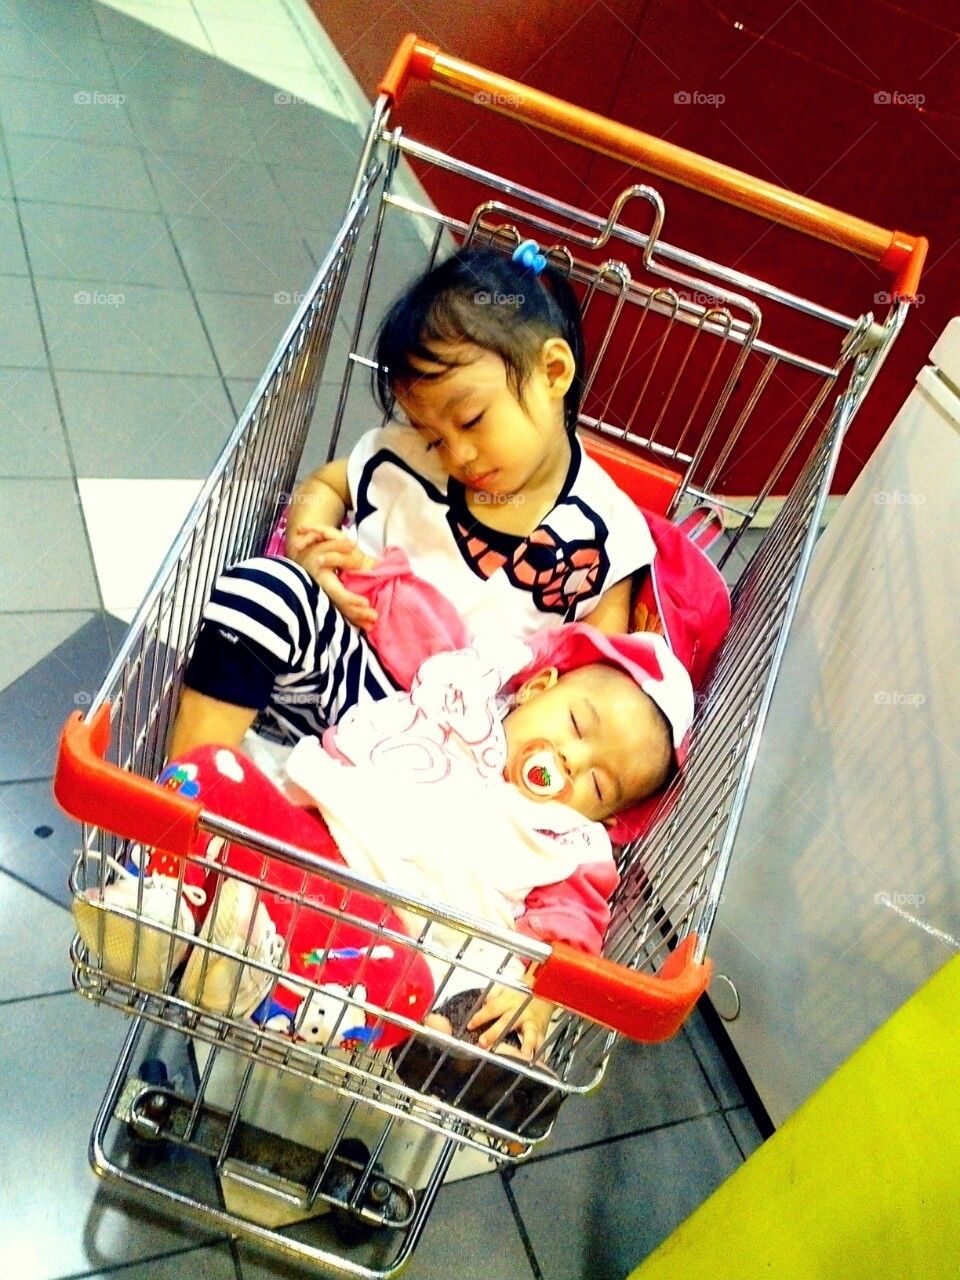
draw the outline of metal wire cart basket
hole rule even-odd
[[[905,320],[926,252],[925,240],[881,229],[450,57],[409,35],[397,50],[377,98],[343,221],[315,278],[159,571],[96,698],[64,728],[54,790],[61,804],[85,825],[70,885],[76,895],[110,880],[110,860],[128,862],[150,846],[181,855],[181,871],[198,830],[267,853],[302,871],[321,871],[335,889],[326,905],[292,904],[328,914],[333,936],[346,923],[362,926],[370,949],[386,946],[472,970],[481,989],[500,979],[510,956],[536,963],[535,994],[559,1003],[545,1045],[532,1064],[490,1052],[374,1003],[359,983],[345,994],[337,1020],[392,1028],[393,1050],[271,1031],[244,1018],[200,1007],[179,994],[173,960],[178,939],[216,953],[214,942],[170,933],[166,986],[155,991],[137,979],[108,973],[102,952],[73,940],[73,982],[82,995],[131,1015],[132,1024],[90,1139],[95,1171],[208,1227],[249,1238],[333,1275],[392,1276],[409,1260],[451,1163],[520,1160],[548,1134],[560,1101],[596,1087],[618,1033],[653,1041],[673,1035],[709,981],[708,941],[777,672],[845,433]],[[336,450],[342,419],[372,365],[361,349],[368,297],[379,268],[385,226],[413,222],[428,264],[455,244],[482,242],[508,251],[531,235],[569,276],[581,302],[589,356],[580,432],[615,476],[633,476],[645,501],[678,522],[703,509],[723,530],[712,552],[722,564],[774,495],[790,489],[734,590],[732,627],[698,704],[691,752],[649,835],[621,852],[621,879],[601,960],[499,929],[434,903],[411,899],[211,812],[157,784],[183,673],[214,578],[229,563],[262,551],[293,484],[340,319],[352,332],[335,420],[314,425]],[[393,123],[395,108],[412,77],[876,262],[892,276],[885,314],[849,316],[667,242],[662,194],[647,184],[626,185],[600,217],[408,138]],[[400,192],[396,170],[402,157],[428,162],[464,180],[471,199],[443,212]],[[737,465],[761,440],[780,442],[766,475],[738,488]],[[357,890],[383,904],[382,916],[358,919],[350,907]],[[806,341],[781,344],[778,319],[800,316]],[[139,922],[141,898],[101,909]],[[404,934],[394,928],[394,908],[419,922]],[[457,944],[435,942],[440,925]],[[646,229],[626,225],[627,209]]]

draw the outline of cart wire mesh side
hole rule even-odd
[[[707,980],[709,938],[782,656],[845,433],[905,320],[924,244],[810,204],[810,234],[821,219],[896,273],[898,283],[886,315],[848,316],[667,240],[665,199],[653,185],[629,183],[599,215],[408,138],[390,119],[410,76],[464,93],[474,84],[518,87],[407,38],[398,52],[374,109],[341,228],[147,594],[91,706],[65,730],[56,787],[64,807],[85,820],[70,889],[98,915],[98,947],[72,943],[73,982],[82,995],[130,1015],[133,1022],[90,1140],[96,1171],[215,1230],[226,1230],[337,1276],[392,1277],[409,1260],[450,1164],[459,1159],[520,1160],[547,1137],[561,1102],[598,1085],[619,1030],[658,1040],[673,1031]],[[697,707],[690,756],[664,796],[650,834],[622,850],[604,956],[590,972],[560,949],[368,881],[347,869],[162,792],[150,782],[158,775],[204,603],[224,566],[262,550],[292,490],[345,297],[356,297],[334,421],[315,424],[333,457],[357,410],[357,384],[374,366],[367,354],[385,230],[396,220],[416,226],[426,268],[456,244],[485,244],[507,252],[531,235],[568,276],[580,300],[589,356],[579,430],[673,476],[667,510],[677,520],[705,507],[724,529],[715,554],[721,566],[773,503],[777,513],[734,591],[732,628]],[[219,865],[208,925],[200,937],[144,916],[142,883],[125,907],[98,902],[117,865],[144,866],[144,847],[157,843],[182,855],[175,891],[179,908],[189,865],[213,866],[189,844],[196,832],[271,856],[297,871],[322,873],[332,888],[324,902],[289,889],[288,906],[325,918],[331,951],[347,926],[365,930],[370,964],[378,947],[404,956],[397,988],[420,960],[432,967],[438,1003],[449,983],[478,993],[451,1031],[406,1014],[397,999],[373,1000],[360,980],[332,1001],[323,986],[298,978],[314,1022],[301,1015],[284,1031],[250,1020],[243,990],[271,991],[286,973],[286,943],[267,953],[256,947],[251,922],[241,955],[216,942],[215,922],[229,893],[245,893],[256,907],[267,890],[265,879]],[[532,1062],[468,1042],[462,1028],[496,982],[522,990],[516,963],[538,966],[534,990],[560,1002],[544,1044]],[[555,129],[581,117],[577,139],[637,162],[644,136],[537,94],[529,118]],[[436,165],[466,183],[470,199],[443,211],[398,190],[397,173],[405,160]],[[185,995],[179,956],[191,944],[202,975],[216,961],[230,961],[231,986],[216,1002]],[[106,963],[119,923],[136,928],[127,972]],[[779,206],[751,179],[735,174],[756,210],[773,217]],[[760,482],[744,487],[742,461],[772,458]],[[658,151],[649,171],[676,175],[677,155]],[[784,317],[804,319],[803,342],[788,340]],[[147,952],[163,962],[160,981],[143,978]],[[382,905],[381,914],[356,914],[358,893]],[[106,779],[102,793],[83,792],[87,776]],[[371,232],[364,260],[356,252],[364,231]],[[702,176],[701,189],[729,198]]]

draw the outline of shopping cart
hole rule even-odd
[[[172,972],[179,931],[170,929],[166,988],[147,989],[134,958],[127,977],[107,972],[102,951],[73,940],[74,985],[86,997],[132,1015],[132,1025],[93,1130],[90,1157],[97,1172],[210,1227],[243,1236],[338,1275],[391,1276],[409,1259],[450,1166],[469,1157],[516,1162],[548,1134],[560,1101],[596,1087],[618,1034],[654,1041],[674,1033],[709,981],[707,945],[775,680],[845,433],[904,322],[926,252],[926,241],[863,222],[457,60],[409,35],[401,44],[382,83],[341,227],[275,354],[159,571],[95,699],[64,728],[55,783],[59,803],[86,825],[70,884],[75,895],[108,882],[111,859],[123,863],[155,845],[189,858],[198,831],[246,845],[303,871],[320,870],[338,890],[323,908],[291,894],[293,909],[325,912],[331,932],[359,920],[374,947],[395,947],[459,974],[469,969],[481,991],[505,977],[511,957],[536,965],[535,993],[560,1005],[535,1062],[521,1062],[424,1026],[387,1002],[375,1004],[360,981],[344,992],[320,1035],[283,1034],[183,999]],[[413,220],[422,235],[425,266],[453,243],[485,243],[508,251],[528,235],[537,237],[579,292],[591,352],[580,426],[605,465],[639,497],[678,521],[703,508],[722,513],[717,559],[725,564],[746,530],[775,505],[776,515],[735,588],[732,628],[697,708],[692,750],[648,836],[625,849],[603,959],[592,960],[390,890],[227,819],[157,784],[182,675],[213,580],[226,564],[262,550],[293,484],[350,276],[352,338],[333,422],[321,424],[334,455],[345,411],[355,412],[355,375],[372,367],[361,348],[368,298],[382,264],[378,250],[395,219]],[[892,276],[884,316],[843,314],[666,241],[664,198],[650,184],[626,184],[601,217],[406,137],[391,117],[412,77],[876,262]],[[397,167],[403,158],[429,163],[464,181],[464,206],[441,211],[402,190]],[[738,496],[737,462],[777,439],[776,458],[746,499]],[[340,1034],[353,1024],[391,1030],[391,1051]],[[804,316],[807,342],[778,342],[778,318]],[[104,937],[115,914],[146,926],[137,893],[130,905],[101,911]],[[382,903],[382,914],[358,919],[350,906],[357,891]],[[246,964],[279,979],[281,962],[249,957]],[[626,209],[646,211],[646,230],[626,225]],[[194,943],[214,956],[223,952],[210,939]],[[365,262],[356,250],[371,229]]]

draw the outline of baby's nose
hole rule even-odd
[[[574,737],[566,741],[561,747],[559,752],[565,768],[570,776],[575,776],[581,772],[587,763],[587,754],[584,742]]]

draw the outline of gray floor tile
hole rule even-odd
[[[621,1280],[720,1184],[740,1163],[740,1155],[721,1116],[713,1115],[520,1167],[511,1184],[544,1280]]]
[[[3,1178],[17,1193],[3,1199],[15,1216],[0,1236],[0,1274],[22,1277],[52,1277],[106,1271],[123,1264],[182,1250],[186,1246],[205,1243],[211,1239],[170,1217],[156,1215],[105,1189],[88,1167],[86,1142],[128,1023],[113,1011],[101,1009],[71,993],[33,1002],[28,1035],[17,1019],[5,1018],[0,1029],[0,1058],[6,1067],[0,1078],[0,1130],[4,1152]],[[190,1274],[187,1263],[181,1263],[179,1274]]]
[[[125,1265],[121,1271],[111,1270],[85,1273],[82,1280],[185,1280],[185,1276],[192,1280],[236,1280],[236,1272],[228,1244],[216,1244],[178,1251],[163,1257],[149,1259],[139,1264]]]
[[[79,369],[152,374],[216,376],[217,371],[192,298],[187,290],[168,290],[128,284],[108,285],[95,281],[39,279],[36,283],[53,365],[57,369]]]
[[[724,1112],[726,1120],[736,1142],[744,1157],[748,1157],[762,1144],[763,1139],[757,1126],[747,1107],[739,1107]]]
[[[0,350],[5,364],[9,365],[38,367],[46,365],[46,358],[35,300],[29,279],[25,277],[0,276]]]
[[[0,480],[0,545],[18,548],[18,554],[5,556],[0,562],[0,612],[19,610],[74,610],[98,607],[98,599],[74,485],[67,480]]]
[[[209,99],[221,104],[228,101],[241,105],[242,95],[238,87],[247,77],[208,54],[127,16],[103,9],[98,15],[101,28],[105,30],[108,54],[121,90],[133,94],[139,92]]]
[[[257,384],[258,379],[231,379],[226,380],[227,389],[237,417],[237,419],[246,407],[247,403]]]
[[[0,20],[6,27],[16,27],[48,39],[97,40],[98,29],[90,0],[6,0],[3,9],[0,13]]]
[[[158,204],[139,150],[134,147],[76,142],[69,138],[55,139],[13,135],[7,141],[15,192],[20,199],[118,209],[157,210]]]
[[[68,908],[70,903],[68,880],[80,839],[80,827],[60,809],[52,795],[52,780],[0,784],[0,867],[47,898]]]
[[[33,273],[37,276],[94,280],[111,283],[138,283],[183,288],[186,283],[163,216],[142,211],[118,210],[66,205],[53,205],[25,202],[21,207],[25,235]]]
[[[53,612],[41,613],[0,613],[0,692],[16,680],[87,622],[93,615],[89,612]]]
[[[689,1042],[679,1036],[661,1044],[647,1045],[626,1041],[615,1046],[604,1081],[592,1095],[568,1099],[562,1108],[550,1138],[538,1152],[553,1152],[711,1112],[717,1109],[717,1102],[704,1077]]]
[[[256,139],[263,157],[272,163],[290,162],[307,168],[313,158],[319,161],[335,149],[338,154],[352,155],[354,168],[358,162],[362,138],[356,125],[330,114],[311,104],[300,101],[268,85],[257,83],[245,97],[244,106],[248,135]]]
[[[454,1276],[467,1280],[486,1280],[493,1274],[513,1280],[527,1280],[533,1273],[499,1176],[491,1173],[443,1188],[439,1194],[419,1248],[407,1273],[411,1280],[434,1280]]]
[[[730,590],[734,587],[742,574],[745,567],[744,561],[735,548],[722,566],[721,571],[724,581]]]
[[[78,708],[87,706],[105,674],[110,659],[127,628],[122,622],[102,613],[95,616],[36,665],[0,693],[0,721],[4,726],[0,741],[0,781],[14,781],[52,776],[58,739],[67,716]]]
[[[369,375],[366,370],[357,369],[352,381],[335,452],[338,457],[346,455],[365,431],[380,425],[383,416],[376,407],[369,388]],[[340,392],[340,381],[322,383],[318,393],[314,415],[305,445],[298,474],[304,476],[326,462],[330,439]],[[331,373],[336,368],[332,355],[327,367]]]
[[[0,477],[70,477],[72,473],[50,373],[47,369],[0,369],[0,415],[4,424],[0,434]]]
[[[312,228],[331,238],[342,221],[359,157],[359,147],[351,140],[350,146],[336,134],[331,134],[332,141],[317,158],[317,164],[311,168],[299,168],[288,164],[274,163],[269,166],[273,178],[293,219],[305,228]]]
[[[76,81],[53,82],[0,76],[0,122],[8,134],[26,134],[58,139],[67,137],[73,142],[115,143],[128,144],[135,142],[135,136],[124,109],[123,97],[113,84],[112,75],[99,84],[94,76],[81,77]]]
[[[533,1273],[499,1176],[493,1173],[442,1188],[411,1262],[403,1273],[405,1280],[486,1280],[495,1274],[499,1280],[532,1280]],[[239,1245],[241,1280],[307,1280],[309,1272]],[[315,1224],[318,1244],[341,1253],[347,1261],[366,1266],[376,1265],[377,1255],[371,1246],[350,1249]]]
[[[285,295],[278,295],[278,301],[271,297],[205,292],[198,292],[197,300],[225,378],[257,379],[263,372],[295,310],[295,305]],[[331,339],[332,346],[331,357],[336,353],[341,363],[345,359],[346,343],[342,332],[336,332]]]
[[[111,90],[115,89],[116,79],[105,49],[98,39],[87,36],[67,36],[56,30],[34,32],[21,25],[5,25],[0,43],[0,73],[6,77],[61,82],[79,82]]]
[[[704,1019],[695,1009],[684,1026],[682,1034],[688,1038],[722,1107],[734,1107],[742,1105],[743,1099],[739,1089]]]
[[[21,275],[28,274],[28,267],[15,206],[11,200],[0,200],[0,274]]]
[[[171,218],[172,235],[180,251],[191,283],[196,290],[225,290],[272,296],[276,293],[303,294],[314,273],[313,263],[302,236],[274,224],[245,222],[241,220],[182,216]]]
[[[236,420],[220,379],[78,372],[58,372],[57,377],[66,423],[78,473],[82,477],[172,479],[201,478],[206,477]]]
[[[297,472],[300,478],[326,463],[331,433],[340,391],[340,381],[320,383],[313,417]],[[352,383],[336,451],[336,456],[345,456],[365,431],[379,425],[382,416],[376,408],[369,390],[367,376],[361,371]],[[227,379],[227,386],[239,418],[258,382],[252,379]],[[328,364],[329,369],[335,368],[334,351]]]
[[[177,96],[166,93],[148,93],[144,89],[127,86],[124,105],[131,120],[136,137],[151,150],[188,153],[209,153],[216,156],[243,156],[255,151],[256,143],[247,120],[234,101],[221,102],[209,95],[202,98]]]
[[[388,308],[427,266],[429,253],[411,221],[405,214],[402,221],[393,211],[388,210],[382,231],[358,348],[366,355],[372,354],[373,338]],[[351,331],[354,325],[367,258],[374,228],[372,212],[359,238],[341,303],[340,315]],[[329,247],[329,237],[308,228],[305,234],[315,261],[319,264]]]
[[[278,222],[287,226],[291,221],[291,213],[266,166],[255,159],[223,156],[195,155],[155,151],[148,154],[147,163],[157,188],[163,208],[173,215],[187,214],[262,222]]]
[[[0,871],[0,1002],[71,989],[69,971],[65,959],[73,933],[72,919],[66,911]],[[4,1010],[2,1016],[6,1019],[17,1018],[13,1010]],[[0,806],[4,800],[0,787]]]

